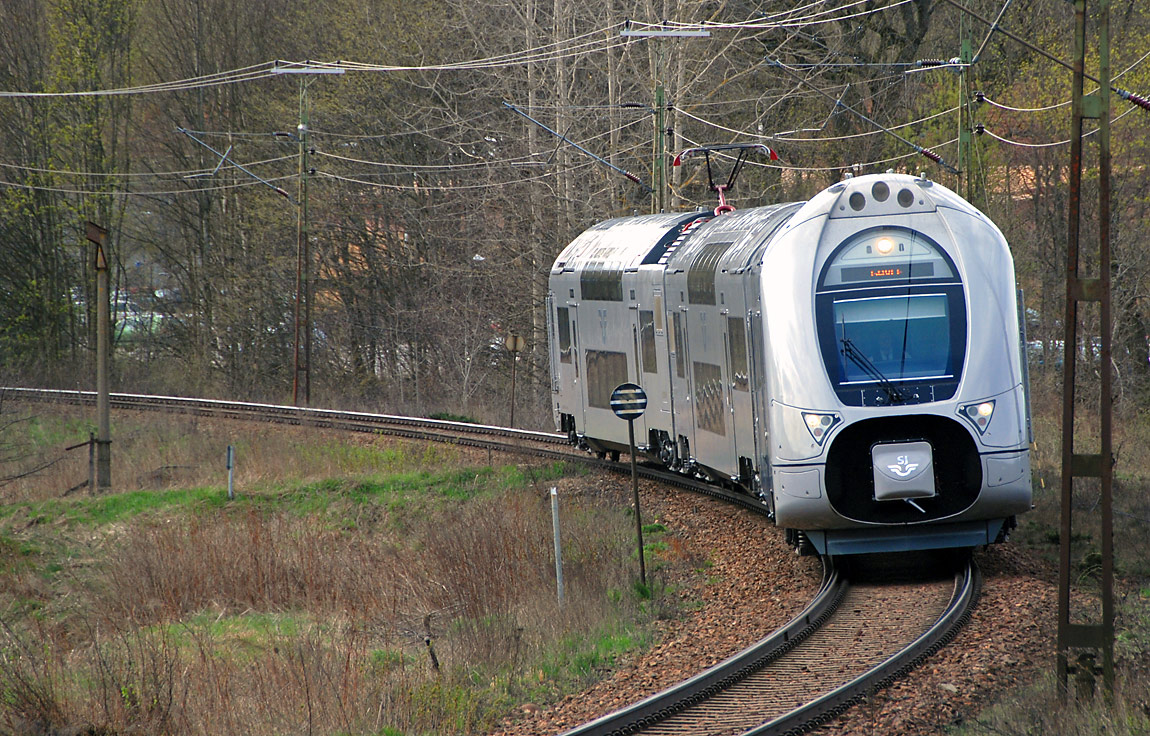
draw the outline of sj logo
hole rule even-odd
[[[892,464],[887,466],[890,471],[900,477],[907,477],[919,467],[919,463],[911,463],[908,456],[903,455],[896,458],[896,464]]]

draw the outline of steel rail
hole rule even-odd
[[[275,418],[303,425],[325,426],[323,422],[360,422],[366,425],[393,425],[439,429],[480,435],[488,434],[553,444],[567,443],[567,437],[561,434],[435,419],[271,404],[144,394],[111,393],[110,404],[117,408],[138,410],[161,409],[171,411],[174,407],[186,412],[203,412],[217,415],[259,413],[266,418]],[[96,392],[66,390],[2,387],[0,397],[24,401],[95,405]]]
[[[513,452],[581,464],[618,473],[630,472],[625,464],[596,458],[570,448],[567,435],[469,423],[394,415],[307,408],[270,404],[143,394],[114,393],[109,396],[111,405],[121,409],[147,411],[169,411],[250,421],[254,419],[304,426],[383,434],[417,440],[444,442],[493,451]],[[768,514],[767,506],[751,496],[709,484],[697,478],[648,466],[638,466],[639,477],[720,499],[762,514]],[[87,391],[0,387],[0,400],[79,405],[95,405],[96,393]],[[544,447],[513,444],[486,437],[539,443]],[[547,445],[560,445],[563,449],[548,449]]]
[[[758,643],[703,672],[670,688],[629,706],[565,732],[562,736],[621,736],[639,731],[678,712],[707,699],[789,652],[823,624],[833,613],[845,594],[848,584],[835,567],[831,558],[823,557],[824,577],[822,587],[810,604],[792,620]]]
[[[971,617],[981,589],[981,578],[978,567],[972,559],[955,576],[954,592],[950,602],[934,625],[914,641],[890,658],[857,678],[814,700],[755,729],[745,732],[742,736],[795,736],[811,731],[841,714],[873,692],[885,688],[912,670],[952,640]]]

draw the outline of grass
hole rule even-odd
[[[487,466],[456,449],[371,438],[330,437],[318,432],[144,416],[115,429],[114,478],[124,478],[111,494],[66,493],[77,471],[65,453],[46,469],[0,488],[0,732],[40,723],[43,730],[192,734],[300,732],[342,734],[486,733],[519,702],[558,698],[579,689],[613,662],[649,642],[654,621],[668,612],[658,584],[637,593],[632,587],[633,520],[623,500],[564,493],[562,513],[566,590],[562,608],[555,598],[549,486],[578,483],[577,472],[563,464]],[[17,439],[22,449],[0,472],[10,476],[41,465],[86,426],[63,408],[60,416],[39,415]],[[216,457],[228,443],[237,446],[236,500],[228,502]],[[162,465],[190,469],[149,487],[156,475],[132,470]],[[668,538],[666,530],[651,526],[649,533]]]

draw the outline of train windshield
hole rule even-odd
[[[883,227],[864,231],[840,245],[821,274],[816,300],[819,341],[828,376],[844,404],[859,406],[929,402],[949,399],[956,390],[966,348],[966,312],[963,288],[952,260],[935,242],[920,233],[902,228]]]
[[[908,295],[836,300],[833,304],[835,338],[842,348],[838,352],[840,374],[844,383],[849,383],[954,377],[949,374],[950,323],[946,294],[916,294]]]

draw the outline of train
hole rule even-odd
[[[556,428],[585,450],[616,458],[631,449],[628,423],[612,412],[611,395],[623,383],[639,384],[648,402],[633,426],[637,459],[746,492],[761,501],[790,544],[803,554],[840,555],[974,547],[1002,542],[1031,505],[1030,422],[1024,307],[1008,242],[991,219],[950,189],[924,176],[890,172],[846,177],[807,200],[735,210],[725,202],[715,210],[624,216],[590,226],[561,251],[551,267],[546,307],[553,411]]]

